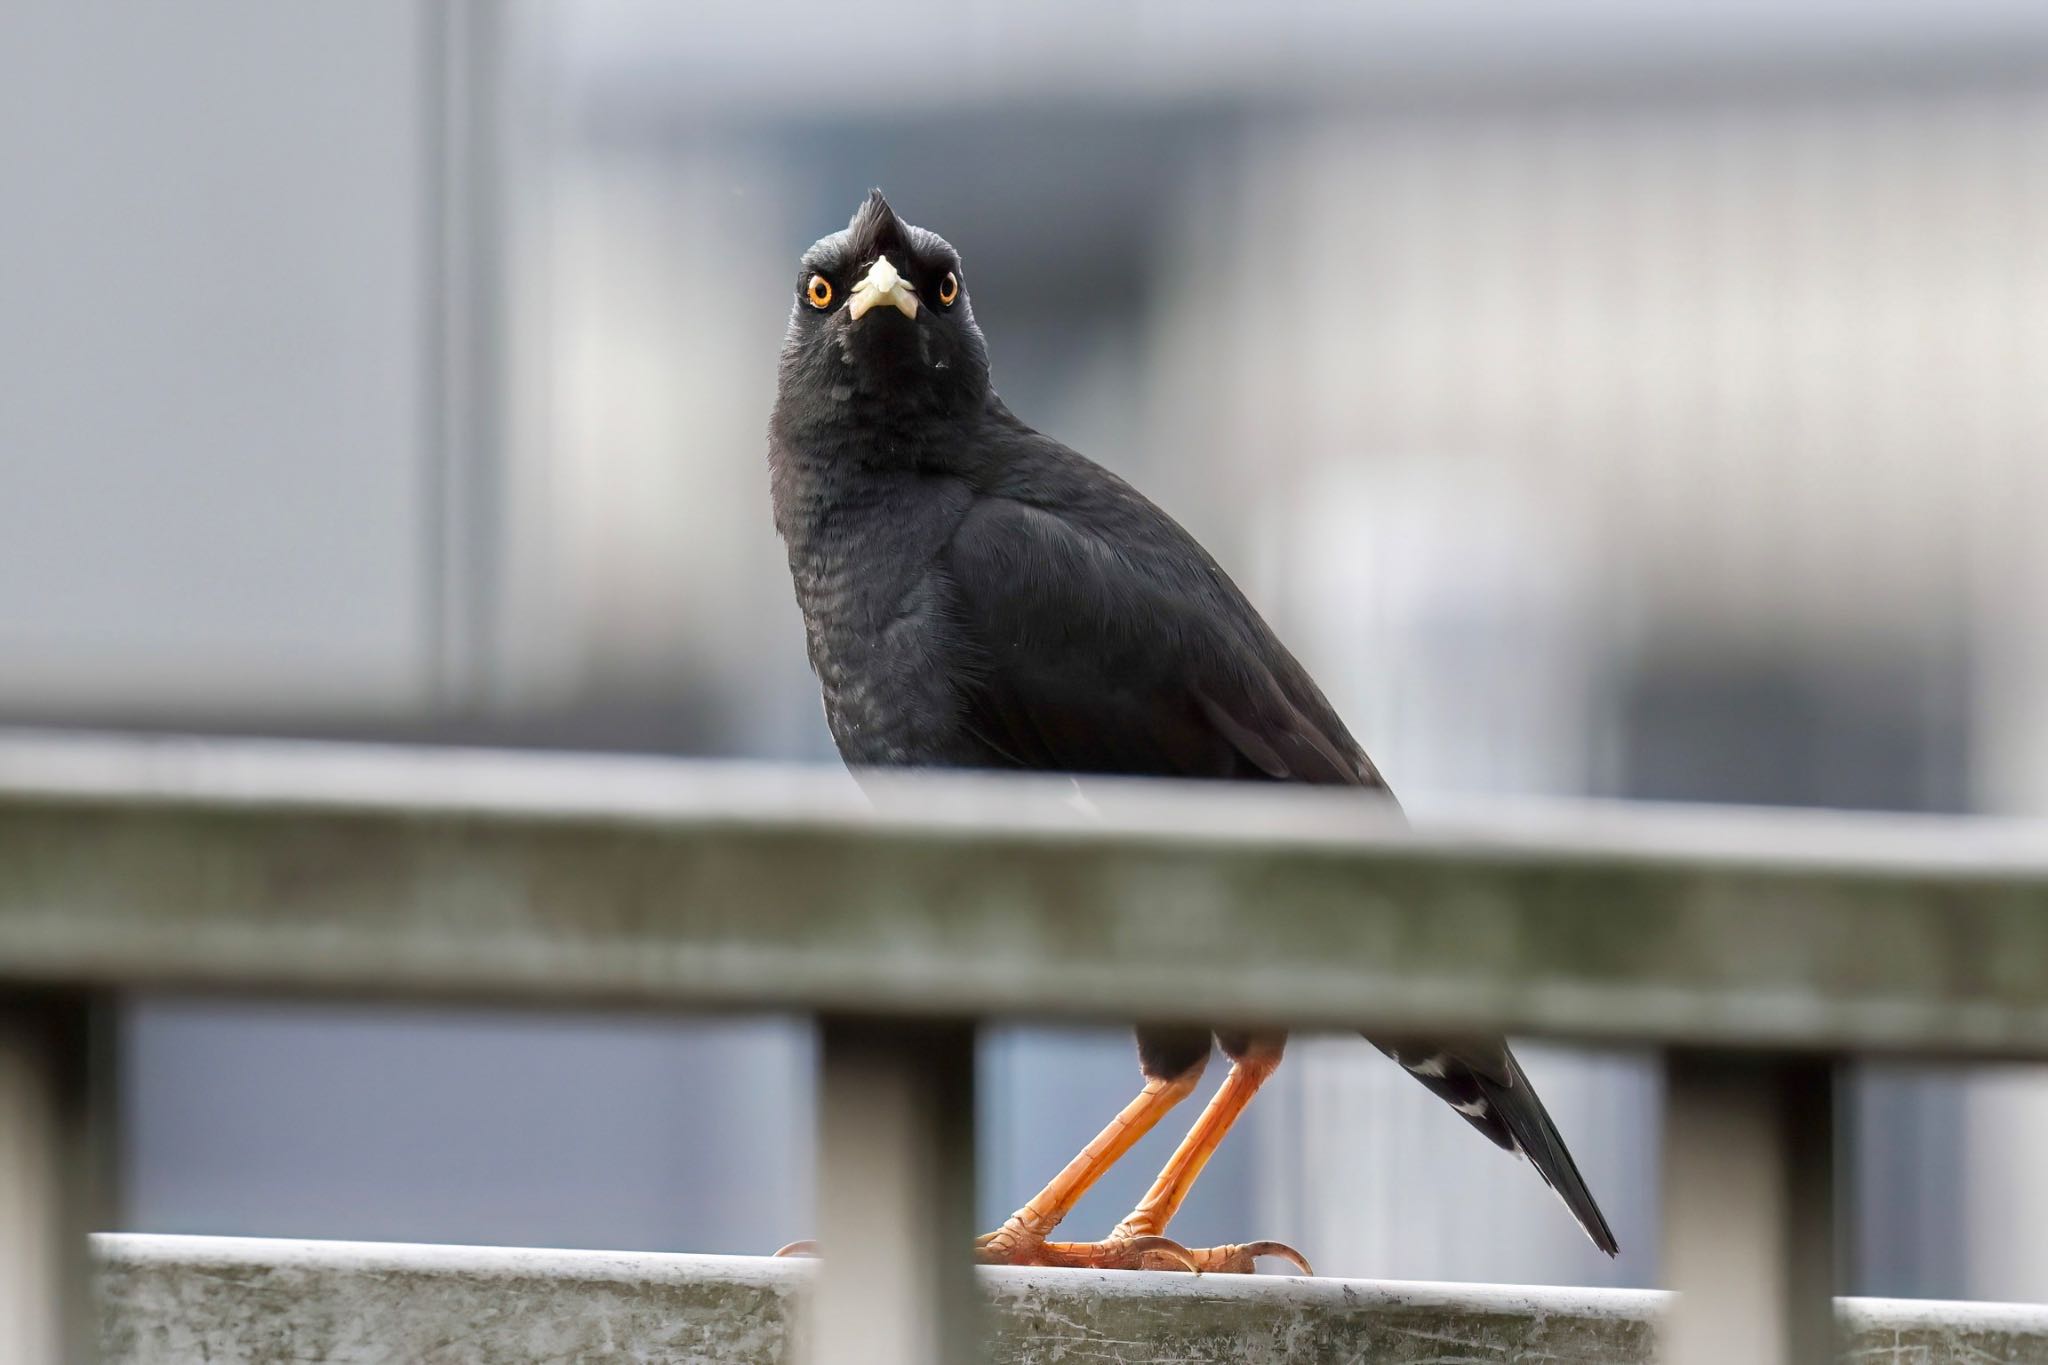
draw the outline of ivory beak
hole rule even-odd
[[[845,306],[854,321],[876,306],[894,306],[907,317],[915,318],[919,306],[914,286],[902,278],[887,256],[878,257],[868,272],[852,289]]]

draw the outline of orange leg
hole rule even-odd
[[[1113,1230],[1112,1237],[1162,1236],[1228,1132],[1242,1114],[1255,1094],[1279,1066],[1280,1050],[1276,1047],[1256,1049],[1234,1063],[1227,1077],[1135,1209]]]
[[[1281,1042],[1260,1043],[1246,1050],[1137,1207],[1102,1242],[1050,1242],[1046,1238],[1093,1185],[1176,1105],[1193,1091],[1203,1069],[1198,1065],[1169,1080],[1153,1079],[1051,1182],[995,1231],[977,1240],[976,1255],[982,1263],[1108,1269],[1165,1269],[1249,1273],[1260,1255],[1290,1259],[1305,1275],[1314,1273],[1300,1253],[1278,1242],[1265,1241],[1197,1249],[1185,1248],[1163,1234],[1224,1138],[1262,1084],[1280,1064]],[[800,1241],[782,1249],[781,1255],[815,1251],[815,1243]]]
[[[1194,1249],[1173,1242],[1163,1234],[1212,1156],[1263,1083],[1278,1068],[1283,1042],[1260,1042],[1245,1051],[1139,1204],[1104,1241],[1096,1243],[1040,1242],[1005,1248],[1010,1254],[995,1258],[1015,1263],[1113,1268],[1166,1269],[1251,1273],[1259,1256],[1271,1256],[1291,1260],[1305,1275],[1314,1273],[1302,1254],[1281,1243],[1267,1241]],[[1184,1078],[1192,1089],[1193,1076]]]
[[[981,1259],[999,1263],[1032,1263],[1047,1234],[1065,1218],[1082,1196],[1170,1110],[1193,1091],[1202,1071],[1199,1066],[1171,1080],[1149,1080],[1142,1091],[1042,1190],[1015,1213],[997,1231],[980,1238]]]
[[[1141,1092],[1048,1184],[994,1232],[977,1239],[976,1254],[980,1262],[994,1264],[1090,1266],[1101,1268],[1138,1268],[1143,1257],[1155,1254],[1166,1256],[1166,1264],[1192,1269],[1196,1266],[1165,1237],[1131,1237],[1104,1244],[1048,1244],[1046,1238],[1097,1181],[1197,1085],[1204,1068],[1198,1064],[1170,1080],[1149,1079]],[[776,1255],[816,1254],[817,1244],[809,1239],[784,1246]]]

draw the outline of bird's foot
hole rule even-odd
[[[1274,1240],[1191,1249],[1164,1236],[1118,1233],[1098,1242],[1052,1242],[1013,1221],[977,1240],[976,1257],[983,1264],[1129,1270],[1182,1270],[1197,1273],[1255,1273],[1257,1258],[1268,1256],[1288,1260],[1306,1276],[1315,1273],[1299,1251]]]
[[[1303,1254],[1284,1243],[1269,1240],[1192,1249],[1161,1235],[1118,1234],[1097,1242],[1054,1242],[1011,1223],[1002,1228],[977,1239],[974,1255],[980,1264],[1123,1270],[1177,1270],[1198,1273],[1255,1274],[1257,1259],[1268,1256],[1289,1261],[1305,1276],[1315,1273]],[[818,1242],[807,1239],[788,1244],[774,1253],[778,1257],[818,1255]]]

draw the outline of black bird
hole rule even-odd
[[[1386,792],[1385,782],[1314,683],[1210,555],[1173,520],[1121,479],[1017,419],[996,395],[957,251],[938,235],[902,222],[877,189],[843,230],[814,243],[799,263],[769,434],[773,500],[832,734],[847,764],[937,766],[1343,785]],[[1136,1034],[1144,1089],[1042,1192],[978,1244],[982,1260],[1002,1263],[1249,1270],[1255,1255],[1301,1256],[1274,1242],[1188,1250],[1162,1235],[1212,1152],[1280,1058],[1284,1034],[1216,1034],[1232,1065],[1227,1079],[1138,1207],[1101,1243],[1051,1243],[1046,1238],[1088,1187],[1197,1084],[1211,1048],[1210,1031],[1143,1027]],[[1376,1044],[1498,1146],[1527,1157],[1601,1250],[1616,1253],[1614,1237],[1528,1078],[1503,1039]]]

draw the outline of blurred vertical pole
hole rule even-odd
[[[444,712],[460,712],[481,698],[496,639],[500,497],[498,457],[503,445],[503,376],[506,358],[506,69],[512,32],[531,10],[478,0],[448,0],[422,8],[428,184],[424,188],[432,236],[426,322],[429,330],[426,441],[429,454],[424,559],[431,577],[425,622],[434,706]]]
[[[819,1240],[823,1264],[810,1325],[813,1365],[958,1365],[980,1359],[983,1351],[971,1257],[974,1186],[974,1029],[964,1024],[827,1019],[821,1023],[820,1071]]]
[[[1664,1145],[1664,1280],[1678,1294],[1661,1355],[1665,1365],[1826,1365],[1834,1360],[1835,1167],[1834,1074],[1827,1061],[1740,1057],[1677,1050],[1668,1058]]]
[[[112,1093],[94,1059],[102,1040],[94,1035],[85,1005],[35,1004],[0,1007],[0,1359],[12,1365],[84,1365],[96,1357],[90,1297],[88,1233],[104,1220],[111,1187],[111,1113],[101,1101]]]

